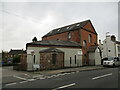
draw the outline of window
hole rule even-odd
[[[75,56],[75,65],[76,63],[76,54]]]
[[[52,58],[53,64],[56,64],[56,58],[57,54],[52,54]]]
[[[92,41],[92,37],[90,33],[88,36],[88,40],[90,44]]]
[[[71,33],[69,31],[68,35],[68,39],[71,39]]]
[[[86,40],[83,41],[83,46],[86,47],[87,43],[86,44]]]

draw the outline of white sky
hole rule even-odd
[[[12,48],[13,49],[25,49],[26,43],[31,42],[34,36],[35,36],[39,39],[37,40],[41,40],[42,39],[40,38],[53,29],[63,26],[79,22],[81,21],[90,19],[95,29],[98,34],[98,38],[102,40],[106,39],[105,38],[105,33],[109,31],[110,33],[115,35],[118,36],[118,3],[116,2],[46,2],[8,2],[5,0],[6,2],[1,2],[0,5],[0,21],[1,19],[0,26],[0,31],[3,33],[0,33],[0,37],[1,35],[0,42],[1,40],[2,44],[0,44],[0,50],[3,50],[8,51]],[[18,0],[14,0],[16,1]]]

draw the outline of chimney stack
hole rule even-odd
[[[101,40],[99,40],[99,44],[101,44]]]
[[[112,34],[111,39],[112,41],[116,41],[116,37],[113,35]]]

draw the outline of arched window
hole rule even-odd
[[[90,33],[88,36],[88,40],[90,44],[92,41],[92,37]]]
[[[86,44],[86,40],[83,41],[83,46],[86,47],[87,43]]]
[[[68,39],[71,39],[71,33],[69,31],[68,35]]]

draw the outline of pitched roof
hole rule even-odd
[[[19,54],[25,54],[27,52],[23,50],[13,50],[11,49],[9,53],[10,54],[18,55]]]
[[[54,29],[42,37],[52,36],[51,35],[59,34],[65,32],[72,31],[73,30],[77,30],[83,27],[89,22],[90,22],[90,20],[86,20],[86,21],[79,22],[74,24],[68,25],[60,28]]]
[[[96,45],[92,46],[90,46],[90,49],[89,47],[88,52],[94,52],[98,46]]]
[[[40,53],[43,52],[57,52],[62,53],[64,52],[60,50],[55,48],[49,48],[47,49],[41,50]]]
[[[76,43],[78,42],[69,41],[55,40],[41,40],[43,41],[39,41],[28,43],[27,42],[26,46],[30,45],[34,45],[47,46],[51,46],[64,47],[76,47],[83,48],[79,45],[81,44]]]

